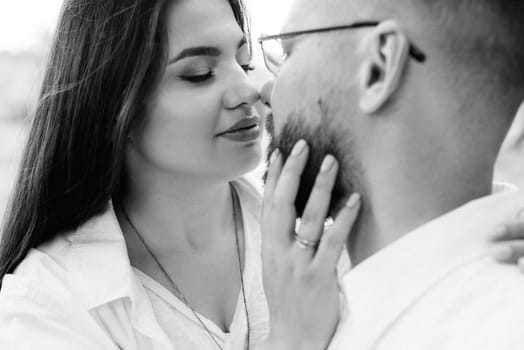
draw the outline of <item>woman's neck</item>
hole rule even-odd
[[[122,201],[121,205],[135,226],[150,245],[152,249],[160,255],[176,252],[197,253],[219,246],[225,235],[230,234],[234,228],[230,187],[229,182],[210,182],[196,177],[174,176],[155,173],[154,175],[134,172],[132,176],[128,176],[128,190]]]

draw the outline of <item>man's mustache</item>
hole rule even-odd
[[[273,113],[271,112],[269,112],[266,117],[265,124],[265,125],[266,130],[272,139],[275,136],[274,121]]]

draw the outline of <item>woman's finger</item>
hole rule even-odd
[[[272,197],[273,197],[273,201],[281,207],[292,207],[294,210],[294,204],[300,182],[300,178],[308,158],[309,152],[309,148],[307,144],[304,140],[299,140],[295,145],[290,155],[287,159],[281,172],[279,179]]]
[[[334,222],[328,230],[323,235],[316,254],[313,261],[313,267],[321,272],[318,272],[328,274],[335,272],[341,253],[344,248],[352,228],[356,220],[361,204],[360,194],[354,193],[351,196],[344,207],[342,208]]]
[[[520,259],[524,257],[524,240],[519,240],[515,241],[504,241],[496,244],[491,250],[491,254],[493,258],[497,261],[507,263],[516,264]]]
[[[496,227],[491,236],[492,241],[518,240],[520,239],[524,240],[524,219],[520,218],[521,219],[508,223]]]
[[[302,216],[299,230],[297,233],[300,239],[310,242],[319,242],[323,233],[325,220],[328,213],[332,190],[334,185],[338,170],[338,163],[333,156],[329,155],[325,157],[316,179]],[[309,260],[313,257],[315,249],[306,249],[300,248],[297,244],[296,249],[298,254]]]
[[[272,244],[287,248],[291,241],[291,235],[294,231],[296,219],[296,213],[294,205],[296,195],[300,181],[301,174],[307,161],[309,151],[307,144],[304,140],[300,140],[293,149],[279,173],[278,179],[273,191],[264,204],[263,216],[264,224],[272,227],[267,230],[265,239],[272,243],[266,246],[279,250],[275,247]]]
[[[269,162],[264,189],[264,203],[269,200],[272,196],[279,179],[280,173],[282,169],[282,157],[279,149],[275,149],[272,153]]]
[[[276,214],[271,209],[270,203],[272,202],[272,197],[283,167],[283,161],[282,156],[279,150],[275,149],[271,155],[267,172],[263,196],[262,217],[262,231],[263,235],[262,244],[262,249],[265,254],[273,252],[276,253],[279,251],[278,247],[284,245],[278,243],[285,241],[282,237],[283,235],[273,227],[274,222],[277,218],[275,216]]]

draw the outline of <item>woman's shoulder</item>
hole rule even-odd
[[[50,241],[30,250],[12,274],[4,276],[0,295],[3,296],[9,295],[13,296],[17,295],[22,297],[32,295],[37,291],[40,294],[45,293],[51,295],[55,294],[60,295],[67,294],[67,263],[71,251],[70,234],[56,236],[52,241]]]
[[[101,349],[94,339],[94,332],[86,329],[84,322],[80,322],[78,317],[76,320],[69,304],[54,298],[43,299],[39,296],[30,296],[23,298],[19,296],[4,296],[0,297],[0,342],[0,349],[36,349],[40,348],[61,350],[72,349]]]
[[[101,346],[102,342],[110,346],[109,341],[102,337],[95,321],[91,319],[81,304],[76,301],[68,291],[58,289],[59,283],[54,283],[52,287],[48,285],[40,285],[35,281],[16,274],[5,275],[0,295],[0,349],[20,349],[41,348],[43,344],[46,349],[108,349],[113,347]]]
[[[95,236],[86,234],[86,231],[92,226],[96,226],[93,222],[100,221],[102,217],[108,215],[105,213],[90,219],[85,223],[74,229],[57,233],[52,239],[30,250],[14,271],[13,273],[5,276],[4,280],[12,279],[17,281],[17,288],[12,288],[21,291],[19,286],[22,280],[27,285],[24,289],[28,291],[32,286],[42,292],[50,292],[47,294],[56,294],[61,295],[68,294],[70,282],[71,271],[76,269],[78,257],[90,246],[100,246],[99,241],[90,242],[88,238]],[[5,280],[2,284],[2,293],[12,282],[5,283]]]
[[[6,327],[16,329],[12,334],[14,343],[18,344],[22,341],[29,341],[21,335],[29,333],[34,334],[47,322],[51,322],[50,318],[56,319],[70,314],[73,308],[70,301],[73,297],[68,287],[67,271],[64,262],[68,257],[67,249],[68,245],[65,237],[61,236],[37,248],[31,249],[13,273],[5,275],[2,280],[2,287],[0,291],[0,323]],[[32,322],[23,322],[19,324],[14,321],[28,315],[32,316]],[[5,338],[0,330],[0,344]]]

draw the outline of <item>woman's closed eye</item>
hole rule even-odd
[[[213,71],[211,70],[210,70],[202,74],[189,74],[181,75],[180,78],[186,81],[193,83],[201,83],[211,79],[215,76]]]
[[[215,73],[213,69],[209,69],[205,71],[196,72],[198,71],[184,73],[184,74],[180,75],[180,78],[191,83],[202,83],[207,81],[215,77]],[[247,64],[240,64],[241,68],[247,73],[255,70],[255,67],[249,63]]]

